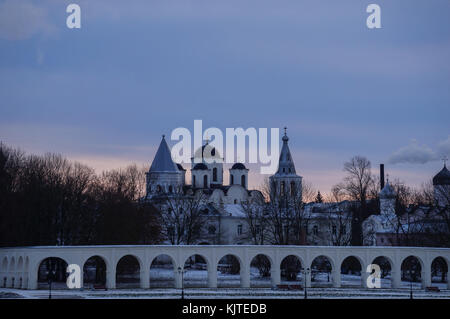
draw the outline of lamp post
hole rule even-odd
[[[307,276],[308,276],[310,272],[310,268],[302,268],[302,269],[304,276],[304,291],[305,291],[304,295],[304,299],[307,299]]]
[[[180,275],[181,273],[182,284],[181,282],[182,286],[181,289],[182,289],[181,296],[182,301],[184,298],[184,274],[185,270],[180,267],[178,267],[178,271]]]

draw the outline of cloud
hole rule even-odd
[[[57,27],[50,23],[46,9],[36,6],[29,1],[6,0],[6,1],[0,4],[0,38],[8,40],[24,40],[29,38],[36,34],[40,34],[49,35],[54,34]]]
[[[438,158],[437,154],[430,148],[425,145],[420,145],[417,141],[413,139],[409,145],[402,147],[391,155],[388,162],[392,164],[402,163],[423,164],[432,161],[437,160]]]
[[[450,134],[447,139],[438,143],[438,151],[439,155],[450,155]]]

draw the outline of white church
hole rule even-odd
[[[246,218],[241,204],[248,203],[263,204],[265,199],[260,190],[248,190],[248,176],[249,170],[243,163],[235,163],[229,170],[229,185],[224,185],[224,171],[223,166],[224,160],[215,148],[207,143],[195,152],[190,166],[191,180],[190,185],[186,181],[186,169],[172,160],[170,149],[163,134],[161,142],[147,175],[146,187],[147,191],[146,200],[157,201],[159,197],[164,197],[182,188],[185,193],[190,194],[201,192],[205,199],[205,206],[210,210],[211,222],[205,235],[200,244],[249,244]],[[271,184],[284,191],[295,192],[301,199],[302,183],[302,177],[296,174],[294,163],[288,145],[289,137],[285,134],[282,138],[283,144],[280,154],[278,171],[270,177]]]

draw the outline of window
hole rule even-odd
[[[316,224],[313,228],[313,234],[317,236],[319,231],[318,232],[318,227]]]
[[[290,186],[291,196],[294,197],[296,192],[296,186],[294,181],[291,181]]]
[[[242,175],[241,178],[241,184],[245,189],[246,180],[245,175]]]
[[[211,236],[212,235],[216,233],[216,228],[215,226],[211,226],[208,228],[208,232]]]
[[[156,190],[159,194],[162,190],[162,187],[159,185],[157,185]]]
[[[193,186],[195,189],[196,185],[196,177],[194,174],[193,179]]]
[[[280,189],[281,195],[284,195],[285,193],[285,183],[283,180],[280,184]]]
[[[237,204],[237,199],[234,199],[234,204]]]
[[[206,188],[208,187],[208,179],[207,175],[204,175],[203,180],[203,187]]]
[[[230,176],[231,180],[231,183],[229,184],[233,185],[234,183],[234,175],[232,175]]]
[[[242,235],[242,225],[241,224],[237,226],[237,233],[239,236]]]
[[[213,168],[213,181],[216,182],[217,182],[217,168]]]

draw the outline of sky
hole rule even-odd
[[[280,128],[280,140],[284,125],[288,128],[289,144],[298,174],[325,194],[344,177],[343,163],[355,155],[363,155],[371,161],[373,172],[377,173],[379,164],[384,163],[389,176],[415,188],[430,180],[442,167],[441,157],[450,155],[450,0],[397,1],[237,0],[69,0],[0,0],[0,141],[30,153],[56,152],[100,170],[124,167],[133,163],[149,166],[164,133],[168,137],[177,126],[193,130],[194,119],[202,119],[203,127],[234,128]],[[81,29],[68,29],[66,8],[72,2],[81,7]],[[366,8],[372,2],[381,7],[381,29],[368,29]],[[250,165],[249,187],[258,188],[264,178],[256,165]]]

